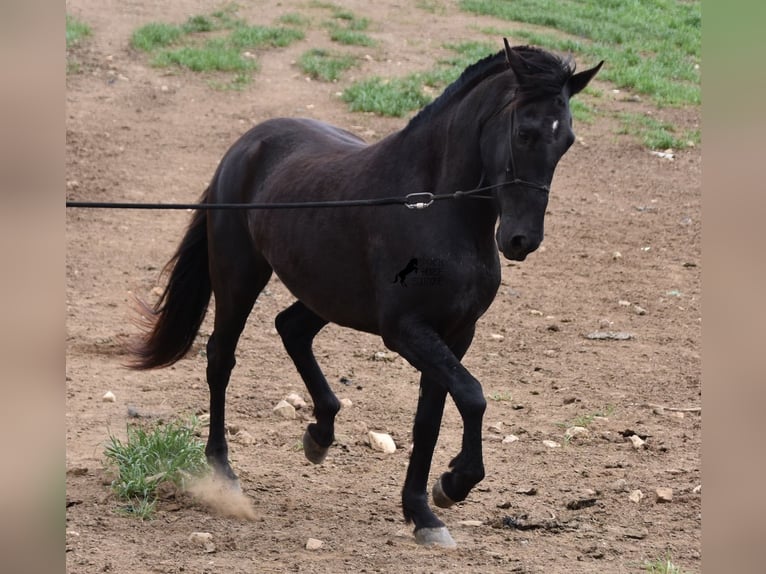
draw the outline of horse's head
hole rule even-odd
[[[506,78],[511,92],[505,94],[506,100],[484,125],[481,135],[481,151],[485,182],[491,185],[505,184],[495,189],[501,219],[496,234],[497,245],[506,258],[520,261],[540,246],[544,233],[544,217],[548,200],[548,193],[557,163],[575,140],[569,103],[569,99],[584,88],[598,71],[603,62],[588,70],[575,74],[570,60],[563,60],[549,53],[529,47],[510,47],[506,39],[505,52],[509,67]]]

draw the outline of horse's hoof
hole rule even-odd
[[[441,527],[421,528],[415,531],[415,538],[417,543],[424,546],[436,546],[444,548],[455,548],[457,545],[446,527]]]
[[[432,490],[432,494],[433,500],[435,505],[441,508],[449,508],[456,503],[446,495],[443,489],[441,477],[434,483]]]
[[[311,436],[307,429],[303,436],[303,448],[306,458],[311,462],[315,464],[321,464],[325,459],[330,448],[320,446]]]

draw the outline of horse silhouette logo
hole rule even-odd
[[[413,272],[418,273],[418,258],[412,258],[403,269],[396,274],[393,283],[400,282],[403,287],[407,287],[406,281],[406,277]]]

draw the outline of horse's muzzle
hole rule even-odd
[[[536,250],[542,241],[542,237],[534,237],[529,235],[521,234],[512,235],[510,239],[506,240],[499,231],[496,238],[499,249],[507,259],[517,261],[524,261],[528,254]]]

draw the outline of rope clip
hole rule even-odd
[[[427,192],[419,192],[415,193],[411,193],[405,196],[405,201],[404,205],[409,209],[424,209],[428,207],[433,203],[434,199],[433,193]],[[415,201],[419,198],[422,198],[426,201]]]

